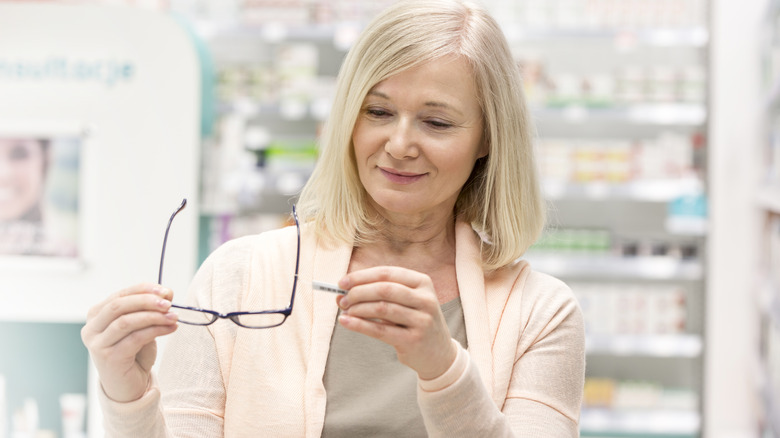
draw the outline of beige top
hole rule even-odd
[[[375,438],[426,437],[424,422],[417,403],[417,375],[413,370],[398,362],[395,351],[391,346],[367,336],[355,333],[336,324],[332,339],[324,377],[327,399],[323,438],[371,437]],[[465,324],[460,298],[442,304],[441,308],[452,337],[467,349],[467,344]]]
[[[353,245],[320,241],[306,225],[302,229],[300,274],[293,313],[281,327],[262,330],[242,329],[225,320],[206,327],[181,326],[167,342],[158,378],[142,398],[130,403],[117,403],[101,397],[107,437],[180,437],[295,437],[320,438],[325,422],[327,398],[324,375],[338,310],[333,294],[311,290],[312,280],[335,283],[347,273]],[[417,401],[429,437],[471,437],[577,438],[578,420],[584,381],[584,329],[581,311],[570,289],[560,281],[532,270],[524,260],[496,272],[485,273],[481,266],[480,239],[468,223],[456,223],[456,274],[468,340],[468,351],[456,344],[457,356],[449,370],[434,380],[417,381]],[[296,235],[294,226],[233,241],[216,250],[199,269],[189,291],[189,304],[224,312],[283,308],[289,303],[295,262]]]

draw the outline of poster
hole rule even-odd
[[[77,131],[49,131],[42,129],[38,132],[26,131],[14,132],[0,129],[0,256],[29,256],[72,259],[79,258],[80,182],[83,144],[85,135]]]

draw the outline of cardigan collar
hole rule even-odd
[[[481,239],[469,223],[457,220],[455,229],[456,249],[455,265],[457,281],[463,309],[469,347],[471,355],[479,370],[485,387],[493,391],[494,386],[491,347],[492,343],[490,334],[495,330],[488,315],[485,280],[485,274],[482,268],[481,249]],[[352,252],[352,245],[344,242],[335,243],[319,241],[316,246],[312,269],[313,279],[334,284],[347,273]],[[322,356],[315,354],[320,360],[315,371],[321,377],[324,373],[327,351],[338,311],[333,294],[313,292],[314,317],[313,345],[326,349]]]

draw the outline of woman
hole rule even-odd
[[[45,187],[46,174],[48,165],[48,141],[43,139],[27,138],[0,138],[0,222],[15,221],[41,221],[41,201]]]
[[[42,207],[49,161],[49,140],[36,138],[0,138],[0,254],[12,254],[16,255],[41,253],[45,242],[43,223]]]
[[[342,65],[332,116],[323,139],[323,154],[300,198],[300,248],[295,227],[234,240],[215,251],[197,272],[189,296],[191,306],[223,312],[283,309],[289,300],[293,313],[278,327],[253,330],[222,320],[206,327],[178,325],[171,291],[159,285],[140,284],[120,291],[92,309],[82,333],[100,375],[107,432],[111,436],[291,436],[474,436],[576,437],[584,373],[584,338],[581,314],[571,291],[560,281],[533,271],[520,257],[543,228],[544,212],[532,156],[531,131],[519,76],[506,42],[494,20],[481,9],[460,0],[411,0],[391,6],[368,26]],[[161,364],[159,381],[149,372],[156,356],[154,338],[174,332]],[[334,283],[349,292],[337,297],[311,289],[314,281]]]

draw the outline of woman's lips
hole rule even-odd
[[[419,180],[425,176],[425,174],[421,174],[405,172],[399,171],[391,168],[387,168],[379,167],[379,169],[386,178],[391,182],[397,184],[411,184]]]

